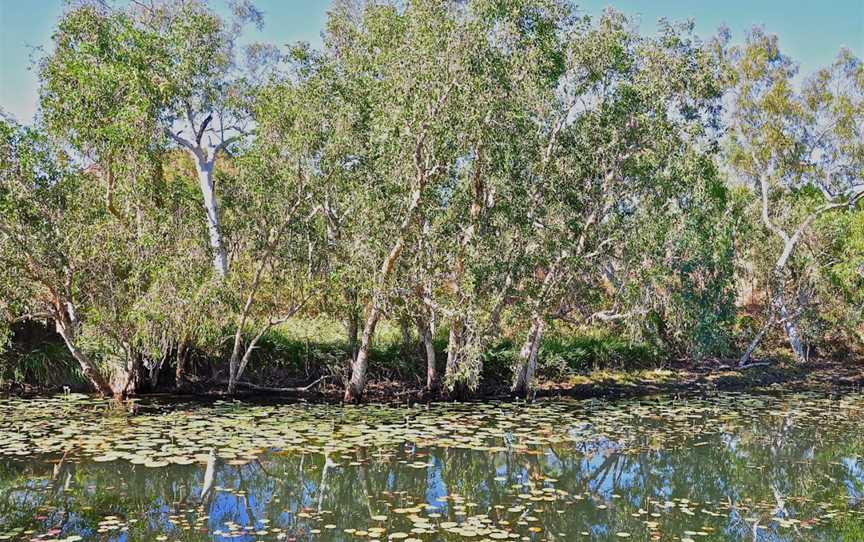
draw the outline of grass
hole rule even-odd
[[[638,386],[643,386],[647,384],[653,384],[657,385],[674,383],[680,380],[680,372],[667,369],[657,368],[653,369],[643,369],[632,371],[626,371],[601,369],[570,377],[566,384],[570,386],[593,385]]]
[[[328,375],[343,379],[347,374],[348,362],[351,354],[345,327],[337,321],[318,318],[291,320],[274,329],[261,340],[259,349],[249,368],[250,373],[257,378],[276,377],[278,372],[284,378],[290,374],[289,380],[302,380]],[[370,379],[409,380],[420,379],[425,372],[425,367],[421,361],[419,348],[415,345],[402,345],[401,330],[384,321],[377,331],[371,354]],[[445,345],[439,341],[435,345],[440,348],[439,359]]]
[[[345,327],[332,319],[293,319],[274,329],[262,341],[249,370],[252,379],[265,381],[309,380],[326,374],[342,380],[347,376],[350,353]],[[577,335],[552,333],[543,340],[538,355],[538,379],[542,381],[565,382],[582,378],[598,378],[604,374],[641,374],[641,378],[661,366],[662,356],[649,346],[598,332],[589,332]],[[403,344],[401,329],[389,322],[383,322],[377,331],[370,359],[370,380],[393,380],[419,383],[425,379],[425,359],[414,336],[411,344]],[[490,346],[483,356],[483,383],[507,386],[511,382],[521,346],[521,340],[503,338]],[[439,373],[443,375],[447,344],[446,329],[442,328],[434,340]]]
[[[703,372],[699,367],[670,369],[662,352],[650,345],[631,341],[597,330],[568,331],[553,328],[545,336],[538,353],[537,384],[540,388],[593,387],[635,388],[650,385],[672,385],[698,379],[709,386],[721,388],[742,388],[803,379],[808,368],[778,360],[777,364],[740,371],[730,368],[707,368]],[[350,351],[345,326],[337,321],[323,318],[290,320],[274,329],[261,340],[244,378],[261,385],[292,386],[326,376],[336,385],[344,383],[349,374]],[[43,387],[58,387],[82,382],[76,366],[61,342],[49,340],[31,330],[22,334],[11,350],[0,356],[0,383],[26,383]],[[369,382],[387,382],[416,387],[425,382],[425,355],[414,337],[406,346],[399,326],[386,321],[381,323],[372,349],[369,370]],[[494,342],[484,354],[481,385],[489,391],[502,390],[510,386],[523,338],[517,335]],[[229,352],[202,352],[197,366],[199,375],[205,375],[211,371],[225,371]],[[442,325],[435,339],[439,375],[443,375],[446,360],[447,328]]]
[[[68,385],[75,387],[80,386],[85,383],[78,366],[63,343],[45,341],[36,343],[13,344],[12,348],[0,354],[0,386],[6,386],[11,384],[34,383],[49,387]]]

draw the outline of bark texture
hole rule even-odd
[[[437,390],[438,385],[438,379],[436,363],[436,355],[434,347],[432,330],[429,322],[422,318],[418,318],[417,325],[418,333],[425,357],[426,365],[426,390],[431,391]]]
[[[203,197],[203,204],[207,218],[207,222],[211,249],[213,253],[213,261],[214,269],[220,277],[225,277],[228,272],[228,263],[222,235],[219,209],[214,187],[214,177],[215,161],[204,156],[202,152],[194,153],[200,189]]]
[[[524,344],[520,352],[520,363],[512,389],[513,393],[521,397],[528,397],[534,382],[534,376],[536,372],[538,351],[544,328],[544,321],[542,317],[539,313],[535,313],[532,317],[532,322]]]

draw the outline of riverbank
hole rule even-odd
[[[745,369],[736,368],[736,359],[671,359],[656,347],[593,330],[563,331],[546,336],[539,349],[534,397],[567,396],[579,398],[640,396],[662,393],[697,393],[714,390],[755,390],[781,386],[792,391],[864,387],[864,354],[835,345],[818,353],[806,364],[794,363],[783,343],[767,343],[756,363]],[[351,350],[338,321],[291,321],[262,338],[235,396],[242,398],[264,397],[327,403],[341,403]],[[60,394],[66,389],[87,394],[92,390],[78,373],[77,366],[56,335],[44,330],[40,333],[20,334],[14,348],[0,358],[0,386],[0,393],[33,396]],[[407,341],[398,328],[384,324],[372,351],[365,401],[373,403],[402,403],[446,401],[453,399],[440,391],[425,390],[426,366],[425,354],[415,342]],[[149,377],[136,396],[220,398],[226,396],[229,351],[188,351],[184,387],[177,390],[172,355],[156,375],[154,387]],[[504,338],[485,351],[478,388],[470,397],[476,399],[511,399],[509,387],[520,348],[519,341]],[[444,375],[448,338],[442,333],[434,339],[438,375]]]
[[[572,377],[566,381],[540,381],[532,397],[570,397],[579,399],[600,398],[622,398],[674,393],[692,394],[711,391],[770,391],[780,389],[791,392],[810,391],[827,393],[864,388],[864,361],[817,360],[805,365],[780,362],[741,369],[718,363],[707,366],[649,369],[631,371],[621,370],[596,370]],[[421,388],[413,388],[397,381],[369,384],[366,401],[386,403],[415,401],[420,402],[446,401],[450,399],[441,393],[430,393]],[[507,388],[480,387],[475,395],[476,399],[505,400],[514,398]],[[340,401],[342,388],[338,386],[325,386],[316,394],[320,400]]]
[[[816,360],[804,365],[781,361],[756,365],[743,369],[717,362],[690,366],[681,363],[674,367],[631,370],[600,369],[589,371],[560,380],[540,380],[531,398],[568,397],[580,399],[599,398],[623,398],[678,393],[691,395],[705,392],[732,391],[764,392],[778,390],[796,392],[809,391],[825,393],[864,389],[864,360]],[[265,398],[272,400],[298,400],[317,403],[340,403],[344,389],[342,382],[325,375],[310,382],[299,382],[291,386],[269,386],[245,382],[234,397],[238,399]],[[454,399],[440,390],[430,392],[416,382],[392,379],[370,381],[363,400],[368,403],[393,404],[446,402]],[[227,397],[224,383],[216,377],[193,379],[183,391],[167,387],[139,395],[145,397],[216,399]],[[505,386],[481,385],[470,398],[476,400],[501,400],[516,399]],[[3,388],[2,393],[37,397],[61,393],[62,387],[35,388],[29,385]]]

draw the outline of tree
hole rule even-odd
[[[806,338],[799,327],[800,316],[807,305],[806,295],[791,296],[790,264],[802,238],[823,214],[853,210],[864,195],[862,172],[864,165],[864,144],[860,135],[864,129],[864,65],[849,50],[840,51],[836,63],[806,79],[798,91],[794,79],[797,69],[789,58],[781,54],[776,36],[769,35],[760,29],[753,29],[744,46],[731,50],[731,60],[735,67],[733,74],[733,109],[729,127],[729,163],[742,179],[754,185],[762,225],[776,240],[771,249],[773,264],[767,284],[770,300],[765,323],[740,358],[740,365],[745,365],[767,331],[774,325],[782,325],[794,356],[800,363],[807,360]],[[806,203],[803,210],[795,201]],[[757,250],[759,258],[765,253]]]
[[[72,290],[73,269],[68,262],[57,234],[71,231],[65,222],[75,212],[66,199],[81,187],[82,176],[72,168],[65,167],[60,163],[67,160],[55,154],[44,138],[34,131],[20,128],[4,120],[0,126],[0,170],[2,177],[0,188],[0,258],[8,272],[2,282],[4,297],[12,302],[25,317],[54,319],[57,330],[80,367],[83,375],[99,394],[112,395],[112,389],[106,376],[81,348],[78,342],[78,333],[81,325]]]
[[[362,247],[361,260],[375,266],[362,271],[372,275],[372,286],[364,292],[365,320],[345,397],[346,401],[359,401],[364,390],[371,347],[378,324],[385,313],[399,262],[410,241],[417,233],[429,200],[441,187],[460,150],[457,135],[463,120],[474,57],[468,54],[471,36],[457,17],[465,8],[454,4],[419,1],[404,6],[369,4],[357,10],[340,4],[330,14],[322,60],[337,77],[338,92],[351,96],[344,101],[363,122],[364,135],[353,150],[345,154],[345,159],[355,163],[350,180],[356,188],[350,219],[362,226],[351,229]]]
[[[532,212],[533,228],[528,232],[530,272],[520,284],[518,305],[526,312],[529,328],[514,372],[513,393],[526,396],[532,384],[540,342],[548,322],[561,319],[579,322],[643,319],[645,311],[622,310],[623,293],[635,285],[627,279],[652,264],[639,234],[649,221],[686,212],[699,189],[714,175],[710,157],[713,126],[716,122],[717,104],[722,93],[716,55],[693,35],[692,24],[675,25],[662,21],[657,37],[640,37],[623,15],[608,10],[593,27],[584,29],[571,45],[559,95],[544,105],[540,150],[530,170],[533,182],[530,201],[541,201]],[[613,282],[611,295],[602,295],[604,282]],[[640,255],[627,261],[630,252]]]
[[[104,177],[106,206],[113,214],[122,219],[112,200],[124,178],[123,164],[133,155],[164,145],[166,138],[189,154],[193,161],[206,216],[214,269],[219,276],[226,276],[229,266],[214,178],[218,158],[251,134],[252,119],[249,108],[249,87],[264,68],[268,47],[255,46],[248,57],[256,62],[242,70],[235,60],[236,42],[244,21],[260,22],[260,14],[246,2],[233,3],[235,20],[224,21],[199,1],[183,2],[133,3],[126,9],[114,9],[101,2],[85,2],[65,13],[54,36],[54,51],[41,62],[41,110],[50,131],[67,139],[78,151],[98,165]]]
[[[150,189],[125,195],[118,202],[122,208],[137,208],[140,216],[137,224],[117,224],[116,218],[102,202],[96,182],[38,130],[19,127],[3,121],[0,145],[0,261],[9,272],[0,286],[15,319],[51,320],[88,381],[99,394],[121,396],[134,394],[143,382],[145,364],[165,354],[166,321],[152,318],[153,297],[171,307],[171,295],[165,285],[171,282],[171,264],[176,264],[189,276],[195,276],[200,253],[183,242],[191,229],[185,220],[190,214],[174,184],[162,183],[159,171],[148,167],[150,161],[127,164],[143,182],[133,184]]]
[[[474,76],[473,109],[464,137],[469,145],[467,153],[459,159],[447,198],[439,204],[446,212],[438,223],[434,252],[446,255],[446,267],[441,270],[436,302],[450,321],[444,381],[449,393],[461,398],[477,386],[482,368],[482,355],[487,346],[499,334],[502,316],[516,298],[515,292],[527,271],[525,254],[530,251],[530,234],[538,207],[545,203],[536,189],[531,167],[552,157],[541,141],[549,126],[544,107],[553,102],[566,68],[567,41],[575,36],[576,28],[569,5],[563,2],[541,2],[526,1],[512,3],[505,7],[495,2],[478,2],[473,5],[474,33],[482,37],[478,46],[485,68]]]
[[[233,273],[228,288],[237,298],[235,312],[237,318],[229,369],[228,393],[233,394],[257,344],[270,329],[296,315],[317,292],[316,287],[322,276],[323,247],[315,200],[316,188],[332,173],[331,164],[321,158],[323,139],[315,125],[307,122],[316,118],[306,112],[303,89],[288,85],[268,89],[259,101],[261,136],[252,148],[235,162],[230,181],[232,219],[237,222],[231,227],[237,254],[237,272]],[[258,322],[258,329],[244,345],[244,333],[252,322]]]

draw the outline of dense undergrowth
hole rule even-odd
[[[248,370],[247,381],[263,386],[290,386],[324,377],[341,384],[347,377],[346,368],[351,352],[343,326],[337,322],[321,319],[301,320],[297,319],[275,328],[262,338]],[[581,375],[603,370],[623,372],[665,367],[666,359],[657,348],[645,343],[635,343],[599,331],[567,332],[549,333],[543,341],[538,354],[538,378],[542,381],[564,384]],[[27,388],[47,391],[68,386],[73,389],[86,390],[87,386],[78,366],[58,336],[46,327],[33,323],[14,328],[10,348],[0,356],[0,386],[7,388]],[[398,327],[383,325],[372,350],[370,374],[375,380],[394,382],[407,386],[422,386],[425,375],[424,354],[415,336],[406,345]],[[506,387],[513,378],[513,368],[519,356],[520,344],[506,337],[490,346],[483,356],[482,388]],[[197,382],[219,381],[220,373],[224,378],[231,329],[221,333],[227,340],[207,351],[198,351],[192,354],[191,373]],[[433,337],[439,370],[443,375],[447,344],[446,328]],[[161,373],[156,391],[174,389],[173,366],[167,365]]]
[[[730,359],[681,359],[655,345],[629,341],[600,330],[579,330],[563,329],[547,334],[538,352],[538,387],[547,393],[581,387],[640,388],[653,385],[691,387],[695,372],[704,376],[703,384],[727,389],[751,387],[792,380],[803,382],[822,368],[797,365],[780,343],[774,346],[769,357],[774,363],[749,371],[738,371]],[[301,386],[317,381],[336,387],[342,387],[349,376],[347,369],[351,351],[341,323],[323,319],[297,319],[275,328],[260,341],[244,381],[256,386],[276,388]],[[31,323],[15,327],[11,346],[0,357],[0,390],[51,394],[66,387],[74,391],[88,391],[88,386],[74,360],[58,336],[46,327]],[[419,390],[424,387],[424,353],[415,336],[406,344],[398,327],[384,324],[372,351],[369,376],[392,389]],[[188,367],[190,383],[182,391],[205,394],[223,392],[231,330],[223,330],[224,344],[190,353]],[[520,344],[506,337],[490,346],[484,353],[478,395],[507,393],[519,355]],[[821,360],[832,365],[846,365],[858,355],[839,344],[824,350]],[[174,378],[175,367],[169,363],[161,371],[157,386],[141,389],[145,393],[177,391]],[[443,374],[447,353],[447,335],[442,329],[434,338],[439,373]],[[820,373],[813,378],[824,378],[831,373]]]

